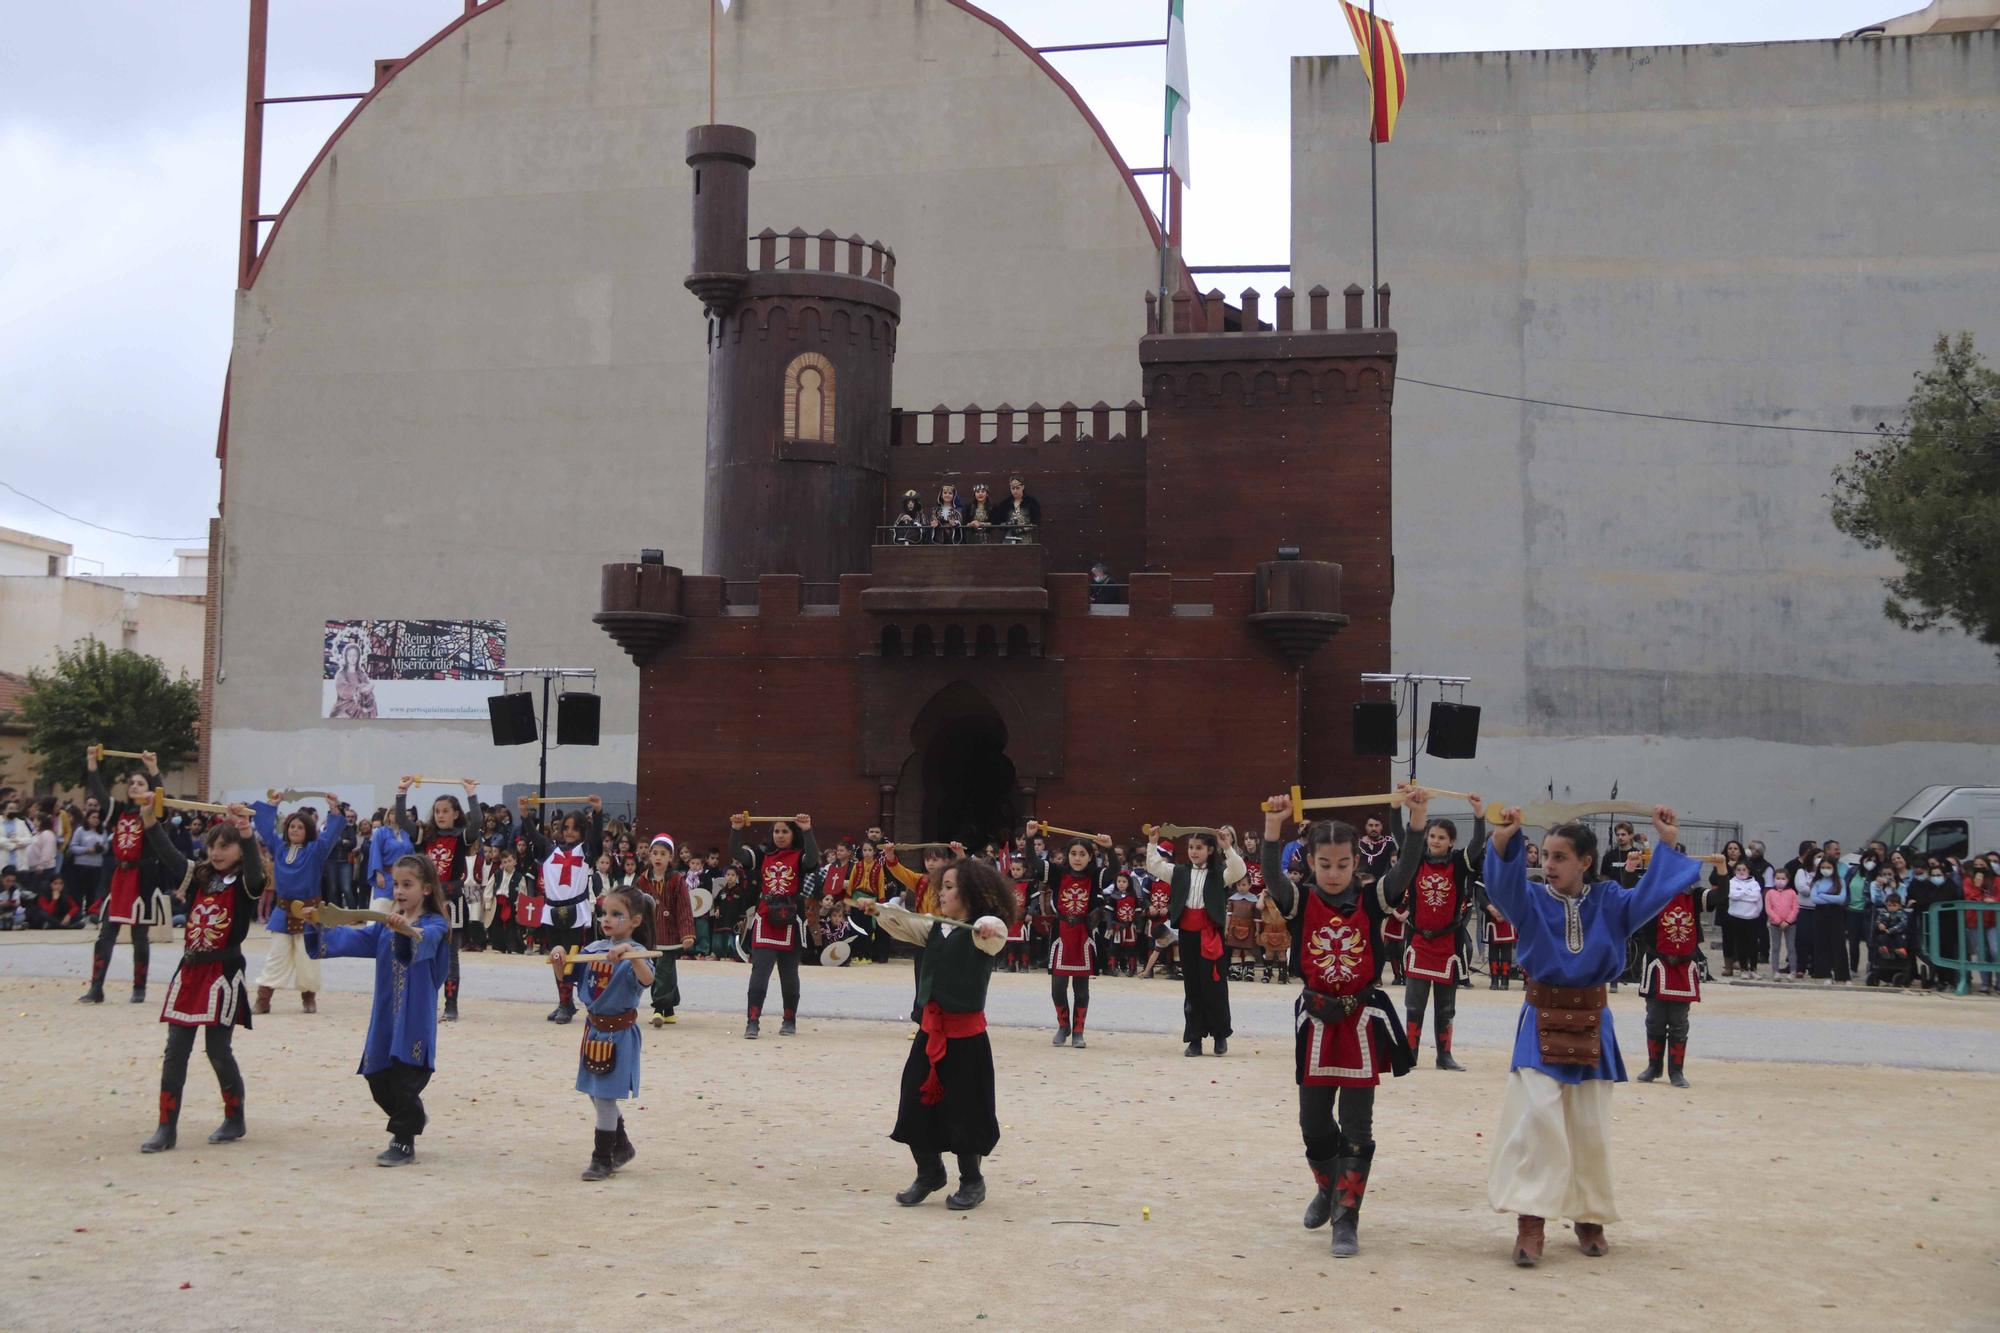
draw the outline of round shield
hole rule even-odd
[[[710,888],[698,887],[690,891],[690,899],[693,917],[700,918],[705,916],[713,909],[714,893]]]
[[[845,939],[828,945],[821,951],[820,960],[822,966],[835,967],[845,965],[851,954],[851,946]]]
[[[751,952],[749,939],[750,923],[747,917],[741,929],[737,932],[735,939],[735,947],[740,960],[746,963],[751,962]]]

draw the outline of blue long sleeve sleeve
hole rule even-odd
[[[1677,896],[1691,889],[1700,877],[1700,864],[1664,845],[1654,853],[1638,884],[1629,889],[1612,887],[1612,900],[1619,913],[1612,918],[1627,937],[1659,914]]]
[[[308,926],[306,932],[308,949],[314,957],[323,958],[342,957],[376,957],[380,935],[386,928],[377,922],[361,926],[323,927]]]
[[[1527,915],[1527,885],[1523,847],[1524,833],[1518,833],[1507,841],[1505,854],[1497,852],[1489,840],[1485,850],[1483,876],[1488,899],[1511,921],[1518,922]]]

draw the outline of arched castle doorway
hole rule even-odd
[[[972,848],[1003,838],[1019,823],[1022,807],[1016,769],[1007,752],[1009,730],[999,711],[982,691],[961,679],[942,687],[918,713],[909,730],[910,752],[897,783],[895,828],[899,841],[962,841]]]

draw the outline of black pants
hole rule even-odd
[[[911,1152],[921,1177],[933,1181],[946,1178],[946,1169],[940,1152],[912,1147]],[[960,1152],[956,1157],[962,1183],[975,1183],[983,1180],[980,1164],[981,1156]]]
[[[1802,907],[1797,918],[1794,940],[1798,963],[1794,969],[1795,975],[1804,975],[1812,973],[1816,954],[1818,909]]]
[[[1869,932],[1869,912],[1848,910],[1845,914],[1848,964],[1850,976],[1859,975],[1864,944]]]
[[[102,922],[93,949],[92,985],[101,988],[104,982],[120,928],[120,923],[107,919]],[[130,927],[133,962],[133,981],[135,987],[144,987],[149,967],[150,947],[147,926],[135,924]]]
[[[1182,929],[1179,933],[1179,953],[1184,991],[1184,1042],[1197,1042],[1206,1037],[1227,1039],[1232,1033],[1226,966],[1222,961],[1205,959],[1201,953],[1202,932]]]
[[[1672,1047],[1683,1047],[1688,1039],[1691,1002],[1667,1000],[1650,994],[1645,1000],[1645,1031],[1649,1043],[1663,1042]]]
[[[785,1018],[795,1017],[800,997],[798,953],[796,949],[776,949],[754,948],[751,952],[751,972],[748,994],[748,1016],[753,1019],[759,1018],[766,998],[771,971],[774,965],[778,970]]]
[[[1373,1086],[1338,1087],[1301,1085],[1298,1090],[1300,1127],[1308,1160],[1325,1161],[1340,1155],[1343,1144],[1358,1152],[1372,1145],[1372,1117],[1377,1088]]]
[[[244,1095],[244,1082],[232,1050],[234,1026],[225,1024],[212,1024],[199,1029],[204,1035],[205,1053],[217,1077],[226,1116],[240,1116]],[[173,1123],[177,1117],[197,1028],[169,1023],[161,1073],[162,1123]]]
[[[446,1000],[456,1003],[460,987],[460,929],[455,928],[448,931],[449,958],[444,993]]]
[[[650,990],[651,1003],[656,1013],[672,1016],[680,1002],[675,956],[668,955],[652,960],[655,972],[655,977]]]
[[[378,1106],[388,1115],[388,1129],[394,1139],[407,1143],[422,1133],[427,1122],[427,1115],[420,1095],[432,1077],[432,1069],[396,1061],[384,1068],[365,1076],[371,1093]]]
[[[1060,1027],[1082,1032],[1089,1002],[1091,976],[1087,975],[1070,975],[1051,973],[1051,994]],[[1072,987],[1074,999],[1073,1009],[1070,1000]]]
[[[1427,1003],[1435,995],[1435,1028],[1439,1052],[1449,1051],[1449,1033],[1455,1017],[1456,1001],[1456,985],[1449,983],[1437,983],[1413,975],[1406,981],[1405,992],[1406,1026],[1412,1048],[1419,1045]]]
[[[1840,907],[1824,906],[1813,911],[1813,945],[1810,955],[1809,972],[1816,978],[1831,978],[1844,983],[1850,979],[1849,963],[1846,939],[1846,910]]]

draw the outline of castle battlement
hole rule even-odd
[[[748,239],[756,247],[749,261],[753,272],[803,272],[838,273],[894,287],[896,261],[894,251],[878,241],[865,241],[858,233],[842,239],[829,229],[812,236],[796,227],[784,234],[767,228]],[[837,258],[836,250],[845,247],[844,263]],[[778,243],[784,241],[782,253]],[[809,249],[813,257],[808,263]]]
[[[930,409],[891,409],[891,448],[973,445],[1016,446],[1073,443],[1144,443],[1146,406],[1136,399],[1116,408],[1101,400],[1085,408],[1068,401],[1050,409],[1037,402],[1020,409],[1005,403],[990,409],[975,404],[953,409],[941,403]]]

